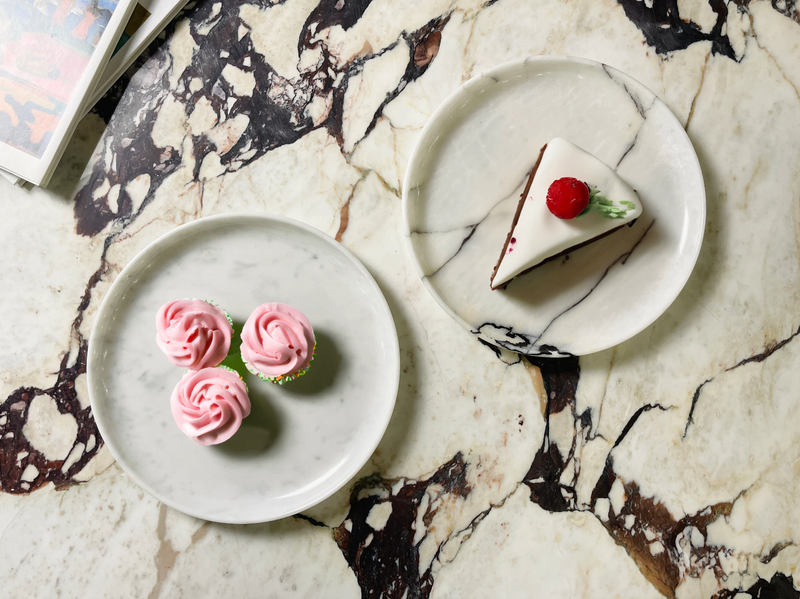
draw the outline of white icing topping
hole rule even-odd
[[[642,212],[642,203],[634,191],[608,166],[595,157],[564,139],[554,138],[547,145],[523,206],[519,219],[512,232],[512,240],[502,258],[492,282],[492,288],[498,288],[524,271],[569,248],[591,240],[639,217]],[[567,220],[559,219],[550,212],[546,204],[546,194],[553,181],[565,177],[572,177],[585,182],[596,189],[617,208],[628,209],[624,202],[632,202],[636,208],[628,210],[623,218],[606,218],[595,207],[575,219]]]

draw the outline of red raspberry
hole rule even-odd
[[[549,188],[546,197],[546,203],[548,208],[552,214],[561,219],[573,219],[582,213],[588,205],[589,201],[589,189],[585,183],[577,179],[569,177],[565,177],[557,180],[552,183]]]

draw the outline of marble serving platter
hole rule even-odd
[[[702,173],[694,149],[680,122],[653,93],[629,76],[606,65],[583,59],[556,56],[531,58],[501,65],[465,82],[437,109],[426,125],[412,155],[403,187],[405,227],[416,267],[430,293],[451,316],[487,342],[526,355],[584,355],[612,347],[642,331],[668,308],[685,284],[699,255],[705,224],[705,191]],[[631,226],[542,266],[514,280],[505,290],[492,291],[488,282],[497,261],[521,193],[541,147],[554,137],[564,137],[613,167],[638,193],[644,205],[643,215]]]
[[[147,247],[119,275],[102,304],[93,329],[88,352],[88,385],[93,412],[103,438],[118,462],[138,484],[162,502],[189,515],[217,522],[246,523],[270,521],[300,512],[331,495],[353,477],[377,447],[393,411],[399,381],[399,354],[397,336],[390,310],[377,284],[362,264],[337,242],[308,226],[288,218],[262,215],[233,214],[204,218],[174,230]],[[282,386],[264,382],[244,371],[253,410],[233,438],[219,446],[203,447],[183,435],[173,421],[169,405],[170,393],[185,372],[171,365],[155,343],[155,313],[167,300],[185,297],[212,299],[231,314],[237,332],[254,307],[268,301],[286,302],[302,310],[313,324],[317,341],[316,358],[306,376]],[[232,342],[232,353],[239,349],[238,333]]]

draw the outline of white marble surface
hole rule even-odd
[[[134,76],[105,134],[101,111],[85,118],[49,188],[25,190],[0,182],[3,301],[0,424],[0,580],[8,597],[99,596],[184,597],[248,596],[408,597],[507,596],[731,598],[799,596],[792,583],[800,561],[797,513],[800,437],[797,433],[800,249],[800,23],[794,2],[711,3],[704,0],[661,2],[521,0],[427,2],[264,0],[258,3],[200,2],[168,32],[168,40]],[[370,269],[387,297],[398,329],[401,355],[400,392],[386,436],[355,480],[303,517],[247,527],[203,523],[158,504],[113,464],[91,418],[84,373],[86,342],[100,302],[124,264],[156,237],[202,215],[248,210],[295,217],[342,241]],[[413,268],[402,234],[401,185],[412,146],[431,113],[463,80],[503,62],[541,54],[569,54],[601,61],[630,74],[656,93],[684,125],[701,160],[708,201],[708,220],[697,268],[675,303],[652,325],[619,347],[575,360],[529,362],[505,351],[497,355],[454,322],[431,297]]]

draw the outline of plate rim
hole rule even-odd
[[[384,436],[393,415],[399,390],[400,366],[400,351],[396,323],[384,294],[374,277],[360,260],[347,248],[323,232],[301,221],[280,215],[246,212],[233,212],[202,217],[181,225],[161,235],[141,249],[122,269],[106,291],[93,323],[88,342],[86,364],[87,386],[92,416],[105,445],[124,472],[140,487],[160,502],[182,513],[203,520],[226,524],[252,524],[270,522],[295,515],[324,501],[347,485],[371,458]],[[135,469],[121,459],[102,416],[102,408],[97,412],[100,402],[93,390],[96,384],[102,384],[102,376],[94,373],[94,368],[97,339],[95,332],[127,277],[148,254],[168,242],[173,236],[193,228],[213,226],[213,221],[232,221],[244,218],[251,223],[257,221],[296,228],[319,239],[344,255],[359,271],[376,294],[381,318],[385,318],[394,334],[389,336],[388,394],[391,398],[383,415],[371,429],[381,431],[369,445],[369,451],[364,450],[345,472],[340,482],[318,498],[305,502],[298,508],[274,514],[266,518],[262,516],[255,518],[222,518],[193,510],[174,502],[142,480]]]
[[[554,358],[589,355],[610,349],[631,339],[649,327],[668,310],[684,289],[696,266],[703,244],[707,218],[707,197],[703,172],[698,156],[690,137],[668,105],[651,89],[629,74],[605,63],[571,55],[536,55],[504,62],[483,71],[461,84],[446,97],[431,114],[422,129],[409,156],[402,186],[402,202],[403,236],[414,267],[428,292],[447,314],[476,337],[489,343],[494,347],[538,358]],[[611,71],[634,82],[653,94],[654,101],[661,102],[667,110],[670,118],[678,125],[679,137],[689,144],[692,165],[696,170],[700,180],[698,201],[701,211],[696,234],[696,248],[689,261],[691,265],[680,284],[676,285],[674,294],[661,310],[656,310],[652,319],[642,319],[643,324],[622,340],[608,344],[600,344],[599,348],[580,353],[527,354],[499,344],[496,340],[478,331],[451,308],[434,287],[423,269],[411,238],[410,219],[411,203],[409,198],[410,178],[415,163],[420,160],[423,143],[438,120],[449,111],[476,82],[485,77],[493,78],[499,73],[532,63],[549,63],[557,64],[575,64]]]

